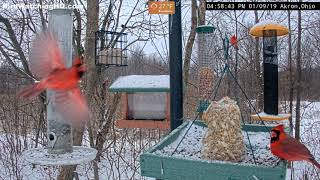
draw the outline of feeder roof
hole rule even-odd
[[[128,76],[122,76],[117,79],[109,88],[110,93],[111,92],[169,92],[170,88],[170,80],[169,75],[130,75]]]
[[[202,26],[198,26],[196,29],[196,32],[199,33],[213,33],[215,29],[215,27],[210,25],[200,25]]]
[[[250,32],[250,35],[258,37],[263,37],[263,31],[266,30],[276,30],[277,36],[282,36],[288,34],[289,32],[288,28],[273,21],[262,21],[258,23],[251,28],[249,34]]]

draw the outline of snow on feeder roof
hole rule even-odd
[[[110,86],[109,91],[114,92],[169,92],[170,88],[170,82],[169,75],[131,75],[127,76],[122,76],[120,77]]]
[[[277,34],[275,35],[280,36],[282,36],[288,34],[289,32],[288,28],[282,25],[275,23],[277,22],[272,21],[268,20],[270,21],[262,21],[253,26],[250,30],[250,35],[257,37],[262,37],[264,36],[263,33],[264,30],[276,30]]]

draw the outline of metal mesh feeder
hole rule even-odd
[[[198,26],[196,29],[198,41],[198,63],[199,67],[209,67],[211,58],[211,54],[210,52],[212,51],[213,41],[214,34],[213,33],[215,29],[213,26],[208,25],[204,25],[202,26]]]
[[[95,61],[96,65],[109,66],[127,66],[127,35],[128,34],[119,32],[109,31],[100,30],[95,33]]]
[[[213,85],[214,75],[212,70],[210,67],[210,60],[212,59],[211,54],[213,42],[213,33],[215,29],[213,26],[206,25],[204,26],[198,26],[196,29],[198,40],[198,63],[199,67],[198,74],[199,90],[200,100],[199,105],[197,109],[197,112],[203,112],[208,106],[210,97],[213,91]]]

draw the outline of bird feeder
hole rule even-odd
[[[41,147],[29,149],[23,152],[22,155],[23,158],[30,163],[34,164],[55,166],[62,165],[74,165],[92,161],[96,156],[97,150],[89,147],[73,146],[72,135],[72,130],[70,125],[66,123],[66,122],[63,116],[57,112],[55,102],[55,92],[48,89],[47,94],[47,103],[48,101],[47,110],[47,136],[48,142],[46,147]],[[55,34],[55,35],[59,40],[59,45],[65,57],[64,58],[66,62],[64,62],[67,67],[70,67],[72,64],[72,39],[73,23],[72,10],[66,9],[56,9],[49,11],[49,31]]]
[[[263,21],[251,27],[250,33],[252,36],[259,37],[263,37],[263,62],[264,84],[264,112],[251,116],[255,119],[270,120],[283,120],[287,119],[292,115],[288,114],[279,114],[278,111],[278,64],[277,41],[277,37],[285,35],[289,32],[287,27],[283,26],[271,21]]]
[[[168,155],[162,152],[167,151],[172,152],[174,148],[182,137],[181,137],[190,125],[188,121],[186,121],[179,127],[164,138],[158,143],[144,152],[140,156],[140,163],[141,175],[157,179],[168,180],[245,180],[286,180],[286,172],[287,166],[286,162],[280,161],[276,166],[267,166],[262,163],[256,164],[243,164],[225,161],[214,161],[197,158],[197,153],[191,154],[194,156],[186,156],[187,152],[197,149],[197,144],[200,144],[200,142],[193,143],[192,138],[185,141],[186,144],[193,144],[180,149],[181,154],[177,155]],[[250,133],[263,134],[268,133],[272,127],[255,125],[243,125],[242,129]],[[202,127],[207,127],[203,121],[196,121],[192,127],[196,127],[196,132],[200,132]],[[255,152],[267,147],[260,146],[261,142],[257,141],[258,143],[253,146],[254,152]],[[267,157],[263,153],[261,157]],[[263,151],[270,151],[266,149]]]
[[[97,66],[127,66],[127,34],[125,33],[120,32],[108,31],[100,30],[95,33],[95,62]]]
[[[121,93],[121,118],[115,122],[118,128],[136,128],[157,129],[161,129],[165,130],[170,128],[170,93],[169,95],[170,90],[169,75],[130,75],[128,76],[121,76],[110,86],[109,91],[112,92],[117,92]]]
[[[212,70],[210,67],[210,60],[212,59],[211,54],[213,39],[213,33],[215,29],[213,26],[207,25],[203,25],[205,26],[198,26],[196,29],[198,41],[198,62],[199,68],[198,73],[199,91],[200,99],[200,103],[197,110],[199,112],[203,112],[208,106],[210,97],[213,91],[213,85],[214,75]]]

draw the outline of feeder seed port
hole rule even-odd
[[[53,148],[57,139],[56,134],[54,132],[50,132],[48,136],[49,140],[49,144],[51,145],[51,148]]]

